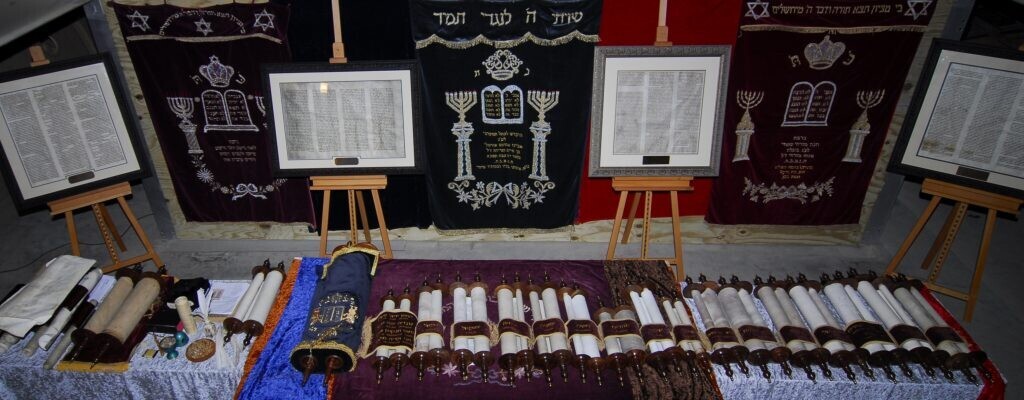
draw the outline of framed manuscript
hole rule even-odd
[[[676,46],[672,47],[599,47],[595,49],[592,111],[591,116],[591,141],[590,176],[714,176],[718,174],[722,129],[722,114],[724,109],[730,46]]]
[[[276,158],[274,173],[280,176],[332,175],[378,173],[391,174],[422,173],[422,147],[420,135],[419,74],[415,61],[335,64],[266,64],[261,67],[266,93],[270,98],[267,113],[272,148]]]
[[[18,211],[25,211],[51,201],[108,185],[146,176],[142,144],[124,98],[113,68],[113,62],[109,55],[104,54],[66,62],[11,72],[0,76],[0,144],[2,151],[4,178]]]
[[[1018,197],[1024,197],[1024,53],[1015,51],[935,39],[931,48],[890,162],[891,171],[914,176],[936,179]]]

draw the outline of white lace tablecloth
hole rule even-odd
[[[897,367],[893,368],[897,376],[895,385],[887,379],[881,369],[874,368],[875,380],[870,380],[856,365],[850,366],[856,375],[856,383],[849,380],[841,369],[832,368],[833,380],[827,380],[816,365],[812,368],[817,376],[816,381],[809,380],[801,368],[793,367],[792,377],[786,377],[781,368],[775,364],[768,365],[772,377],[770,381],[762,377],[759,368],[749,364],[750,376],[743,375],[736,365],[732,365],[733,376],[730,380],[722,366],[714,365],[716,379],[725,400],[756,399],[803,399],[826,400],[849,399],[977,399],[982,389],[981,385],[971,384],[961,372],[954,372],[954,382],[947,381],[937,370],[935,379],[927,376],[923,368],[915,364],[909,364],[915,378],[905,378]],[[774,331],[775,327],[759,299],[755,296],[753,300],[763,318]],[[687,304],[699,328],[704,331],[704,324],[691,299],[687,299]],[[825,303],[832,308],[827,298],[822,297]],[[980,383],[982,378],[972,369]],[[833,313],[837,320],[841,320],[833,309]],[[683,291],[686,284],[682,283]]]
[[[232,399],[240,379],[248,348],[241,349],[241,336],[235,337],[225,348],[227,368],[218,368],[213,358],[200,363],[189,362],[184,355],[185,347],[178,348],[182,356],[170,361],[166,357],[146,358],[141,356],[146,349],[157,349],[152,336],[148,336],[135,348],[129,369],[123,373],[69,372],[43,369],[42,365],[48,355],[46,351],[39,350],[31,357],[25,357],[21,352],[28,340],[22,341],[0,356],[0,399],[104,399],[108,400],[133,399]]]

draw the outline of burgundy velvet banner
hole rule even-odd
[[[134,7],[112,4],[149,109],[179,203],[186,218],[191,221],[267,221],[315,223],[307,181],[303,179],[275,179],[271,174],[271,152],[267,144],[264,101],[259,71],[260,62],[290,62],[287,39],[288,8],[271,4],[251,5],[235,4],[198,9],[187,9],[167,5]]]
[[[733,56],[725,120],[721,175],[713,185],[707,221],[720,224],[832,225],[858,223],[861,206],[911,61],[934,9],[933,0],[857,0],[831,1],[801,0],[783,4],[752,0],[742,6],[739,33]]]

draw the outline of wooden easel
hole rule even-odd
[[[82,208],[91,207],[112,262],[113,263],[102,268],[104,273],[112,272],[124,267],[152,260],[160,273],[166,273],[165,265],[155,251],[152,245],[128,204],[125,197],[131,194],[131,189],[127,181],[117,184],[53,201],[47,203],[53,217],[62,213],[65,218],[71,244],[72,254],[77,256],[81,255],[73,212]],[[146,253],[132,258],[121,260],[118,253],[118,248],[122,253],[127,249],[104,203],[116,199],[125,215],[145,249]],[[117,249],[113,246],[116,241]]]
[[[128,204],[125,197],[131,194],[131,189],[127,181],[117,184],[49,202],[47,204],[51,212],[51,216],[63,214],[65,218],[70,240],[72,255],[81,256],[73,212],[81,208],[90,207],[95,217],[106,247],[113,264],[101,268],[104,273],[115,271],[123,267],[152,260],[160,273],[166,273],[165,265],[156,253],[152,245]],[[116,199],[146,250],[145,254],[124,260],[120,259],[118,251],[123,252],[127,249],[104,203]],[[30,66],[34,67],[49,64],[41,46],[37,44],[30,47],[29,51],[31,59]],[[116,250],[113,243],[117,244]]]
[[[665,259],[655,258],[674,266],[674,276],[677,281],[681,280],[685,275],[682,257],[683,252],[682,248],[681,231],[677,192],[682,191],[693,191],[691,185],[692,177],[613,177],[612,186],[614,190],[621,192],[606,256],[607,261],[615,259],[615,249],[623,214],[628,196],[630,192],[635,192],[625,229],[622,235],[622,244],[628,243],[642,193],[644,197],[644,204],[643,225],[640,260],[651,260],[648,256],[650,223],[653,192],[660,191],[669,191],[671,205],[673,234],[674,258]],[[667,0],[659,0],[659,15],[654,46],[672,46],[672,42],[668,41],[667,10]]]
[[[936,209],[942,199],[949,199],[956,202],[954,207],[921,265],[922,269],[932,269],[925,284],[929,289],[967,302],[963,320],[968,321],[972,320],[974,308],[978,299],[980,284],[995,223],[997,212],[1016,214],[1024,200],[931,179],[924,179],[921,192],[932,195],[932,199],[887,267],[886,274],[894,273],[902,260]],[[936,281],[959,229],[969,205],[979,206],[987,209],[987,216],[979,251],[969,292],[963,292],[939,285]]]
[[[693,177],[613,177],[612,184],[613,190],[621,192],[613,225],[606,256],[606,260],[614,260],[616,244],[624,213],[626,203],[630,192],[636,192],[622,239],[623,244],[627,244],[640,200],[641,191],[644,195],[644,204],[642,236],[640,260],[663,260],[674,266],[674,276],[678,282],[685,274],[683,259],[680,219],[677,193],[681,191],[692,191],[691,181]],[[674,258],[649,258],[648,253],[652,198],[654,192],[668,192],[670,197],[674,253]]]
[[[389,259],[393,257],[391,246],[378,191],[387,188],[387,177],[383,175],[365,175],[361,176],[316,176],[310,177],[312,184],[309,190],[316,191],[324,191],[323,200],[319,251],[321,256],[328,256],[327,249],[328,226],[331,192],[335,190],[347,190],[350,227],[350,240],[353,244],[358,242],[358,228],[357,213],[362,224],[365,242],[371,242],[371,238],[362,190],[370,190],[384,247],[381,258]],[[333,57],[328,61],[338,64],[347,62],[344,52],[344,46],[342,41],[339,2],[333,0],[332,5],[335,41],[332,46]]]
[[[391,246],[379,196],[379,190],[386,188],[387,182],[387,177],[383,175],[372,175],[370,176],[315,176],[310,178],[312,182],[311,190],[324,192],[323,197],[320,240],[320,256],[327,256],[328,221],[330,210],[330,203],[331,191],[338,190],[346,190],[348,197],[348,206],[350,225],[350,240],[353,244],[358,242],[358,232],[357,213],[362,224],[365,241],[370,243],[371,239],[366,210],[361,190],[370,190],[384,247],[381,257],[387,259],[393,258]]]

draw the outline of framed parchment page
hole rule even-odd
[[[726,46],[676,46],[672,47],[599,47],[595,49],[591,135],[590,176],[717,176],[730,49]]]
[[[1024,199],[1024,53],[1015,51],[936,39],[932,45],[890,162],[890,170],[908,175],[935,179],[1008,195]]]
[[[392,174],[421,173],[422,159],[419,114],[419,73],[414,61],[333,64],[264,64],[261,70],[270,102],[267,115],[273,152],[276,156],[274,175],[285,176],[338,175],[375,173]]]
[[[136,116],[127,107],[109,55],[104,54],[71,61],[11,72],[0,76],[0,145],[2,149],[4,178],[17,208],[23,212],[53,200],[81,193],[108,185],[145,177],[147,173],[143,166],[145,157],[136,127],[129,119]]]

